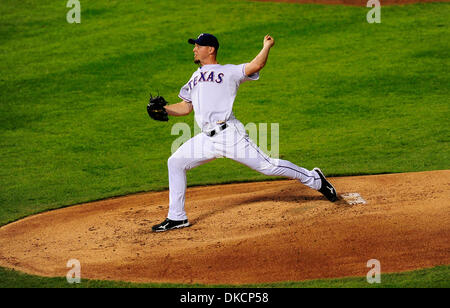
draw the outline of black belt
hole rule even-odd
[[[216,129],[212,130],[208,132],[205,132],[206,135],[210,137],[214,136],[215,135],[221,131],[225,130],[228,126],[225,122],[224,124],[223,124]]]

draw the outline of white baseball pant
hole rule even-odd
[[[315,190],[319,190],[321,186],[321,181],[319,176],[315,171],[311,171],[298,166],[286,160],[276,159],[271,158],[257,147],[249,138],[242,123],[234,119],[227,122],[228,127],[224,130],[211,137],[202,132],[192,138],[179,147],[168,160],[169,186],[169,209],[168,218],[172,220],[183,220],[188,219],[185,210],[185,194],[187,185],[186,176],[186,171],[211,161],[215,159],[224,157],[232,159],[268,176],[282,176],[298,180],[305,185]]]

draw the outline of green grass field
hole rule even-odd
[[[260,81],[242,85],[235,103],[235,115],[244,123],[280,123],[280,156],[307,168],[319,166],[329,175],[350,175],[449,169],[449,119],[450,51],[450,3],[437,3],[382,7],[381,25],[366,22],[367,7],[355,7],[214,0],[166,1],[109,1],[81,2],[81,24],[68,24],[66,18],[67,9],[64,2],[2,0],[0,4],[0,148],[0,225],[43,211],[88,201],[143,191],[168,189],[167,164],[172,142],[179,136],[171,136],[171,126],[177,122],[186,122],[193,128],[193,116],[171,119],[169,123],[158,123],[149,119],[145,109],[150,92],[160,92],[169,102],[178,103],[178,92],[196,68],[192,61],[192,47],[186,40],[203,32],[213,33],[220,39],[219,63],[237,63],[250,62],[261,48],[264,35],[270,33],[276,40],[267,65],[262,72]],[[220,159],[190,171],[187,176],[189,185],[261,180],[268,178],[229,160]],[[35,278],[21,276],[20,283],[26,285]],[[10,272],[2,270],[1,277],[9,277]],[[442,270],[448,278],[448,266]]]
[[[0,268],[0,288],[12,288],[16,287],[37,288],[394,288],[450,288],[450,281],[448,277],[450,266],[439,266],[434,268],[393,274],[382,274],[380,283],[368,284],[366,277],[353,277],[337,279],[327,279],[296,282],[290,282],[250,285],[220,285],[182,284],[144,284],[114,281],[105,281],[81,279],[80,283],[69,284],[65,278],[46,278],[35,276],[26,275],[22,273]]]

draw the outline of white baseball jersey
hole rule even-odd
[[[185,101],[192,103],[195,115],[195,119],[199,127],[204,131],[214,128],[221,121],[227,121],[234,118],[232,111],[235,98],[240,84],[248,80],[259,80],[259,72],[249,76],[245,75],[245,64],[238,65],[226,64],[228,65],[212,64],[201,66],[196,72],[194,72],[188,83],[182,87],[179,93],[179,97]]]

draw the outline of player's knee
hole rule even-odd
[[[262,162],[258,171],[265,175],[269,175],[267,176],[273,175],[274,166],[275,167],[279,164],[273,159],[268,160],[270,161],[264,161],[263,164]]]
[[[168,160],[167,162],[168,166],[168,168],[173,170],[176,169],[184,169],[184,162],[181,158],[177,157],[176,157],[172,155]]]
[[[262,168],[258,171],[261,173],[267,176],[270,176],[271,174],[271,170],[267,168]]]

